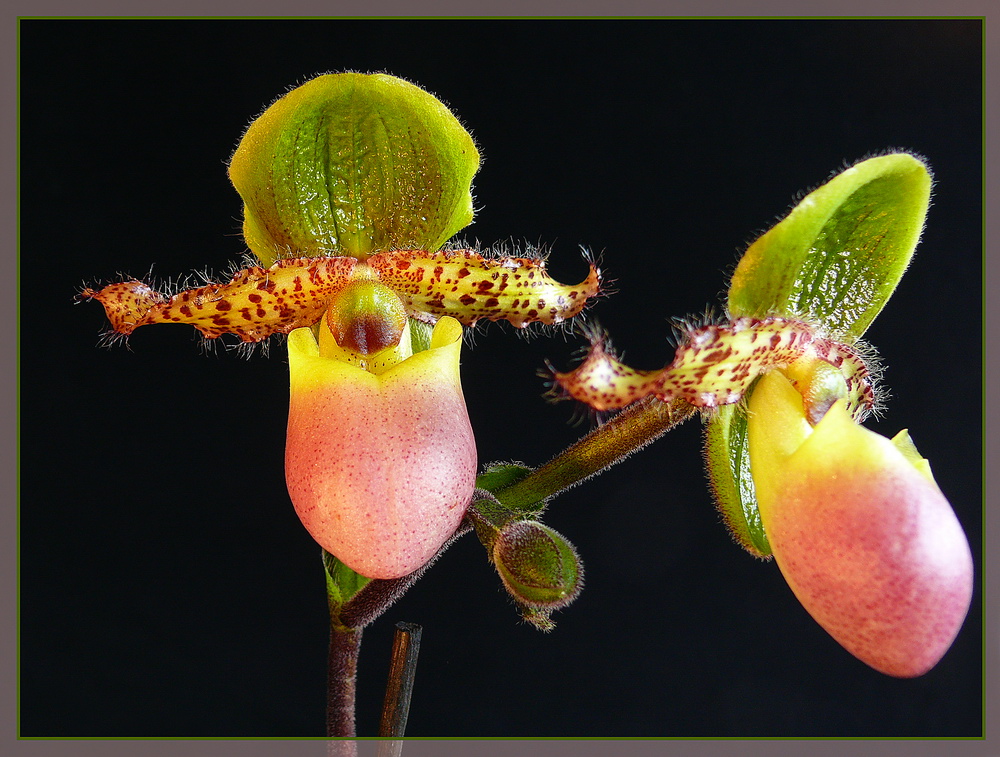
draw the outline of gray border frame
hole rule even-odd
[[[317,756],[327,754],[322,740],[17,740],[17,385],[18,336],[6,329],[2,336],[5,358],[4,382],[10,385],[14,399],[0,406],[0,423],[13,431],[0,479],[12,506],[1,511],[0,526],[9,537],[2,562],[4,621],[0,627],[0,652],[6,662],[0,700],[12,726],[2,741],[4,754],[28,757],[69,754],[78,755],[206,755],[253,757],[268,755]],[[985,739],[954,740],[809,740],[808,746],[797,740],[415,740],[406,742],[406,757],[466,755],[584,755],[623,751],[636,756],[655,755],[802,755],[804,748],[817,757],[851,755],[938,757],[946,750],[950,755],[1000,755],[1000,739],[993,738],[998,713],[993,688],[997,680],[998,650],[995,633],[986,632]],[[13,23],[5,29],[2,86],[7,103],[16,103],[18,87],[18,18],[23,17],[162,16],[221,17],[274,16],[488,16],[561,16],[567,9],[557,0],[512,0],[476,4],[474,14],[469,3],[437,0],[415,4],[397,0],[370,0],[366,3],[299,0],[283,3],[280,15],[264,0],[176,2],[167,7],[144,1],[99,0],[85,7],[63,0],[36,1],[32,4],[14,2]],[[805,14],[801,3],[790,0],[761,0],[751,3],[734,0],[704,0],[697,5],[683,0],[623,0],[613,4],[594,0],[573,4],[572,15],[611,16],[857,16],[892,16],[983,17],[987,23],[998,13],[987,0],[873,0],[812,3]],[[0,153],[0,173],[7,178],[0,190],[10,258],[16,259],[18,247],[17,202],[17,108],[5,108],[0,127],[14,149]],[[991,546],[998,536],[996,519],[986,522],[984,576],[987,630],[996,628],[995,573]],[[984,383],[996,358],[987,350],[1000,305],[990,300],[986,310]],[[994,411],[984,390],[985,433],[984,454],[989,461],[997,456],[997,443],[991,438]],[[985,251],[997,240],[1000,215],[990,212],[996,203],[988,200],[985,214]],[[999,148],[985,144],[986,198],[995,182]],[[986,125],[997,121],[997,91],[985,90],[984,117]],[[985,464],[985,502],[990,502],[999,482],[996,468]],[[997,61],[997,42],[987,34],[983,42],[988,75]],[[997,271],[996,256],[985,253],[984,289]],[[375,755],[377,742],[361,741],[359,755]],[[17,303],[6,300],[8,322],[17,323]]]

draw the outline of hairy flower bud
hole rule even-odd
[[[496,537],[492,547],[493,560],[506,588],[519,604],[535,609],[552,610],[564,607],[574,600],[582,588],[583,582],[582,564],[573,546],[558,532],[536,521],[513,521],[504,526]]]

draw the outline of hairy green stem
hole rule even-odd
[[[574,486],[599,473],[664,435],[668,431],[694,414],[697,408],[683,400],[664,402],[653,397],[647,397],[630,406],[523,479],[493,493],[504,505],[517,509],[530,506]]]

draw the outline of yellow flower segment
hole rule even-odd
[[[940,660],[961,628],[971,601],[973,565],[967,540],[954,512],[904,430],[891,441],[858,425],[838,399],[815,426],[810,424],[801,394],[780,370],[763,375],[749,399],[748,422],[750,462],[761,519],[778,566],[795,595],[817,622],[851,653],[880,672],[899,677],[921,676]]]
[[[324,319],[318,343],[311,329],[303,328],[290,333],[288,340],[291,390],[286,456],[286,479],[292,502],[305,527],[321,546],[358,573],[371,578],[397,578],[425,565],[458,527],[474,490],[477,461],[475,443],[461,388],[459,369],[462,327],[456,320],[444,317],[434,327],[430,349],[402,358],[398,352],[376,373],[345,361]]]

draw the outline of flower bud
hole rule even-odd
[[[520,605],[541,610],[552,610],[564,607],[574,600],[582,588],[583,582],[582,564],[573,546],[558,532],[536,521],[515,521],[503,526],[493,543],[492,558],[507,590]]]

